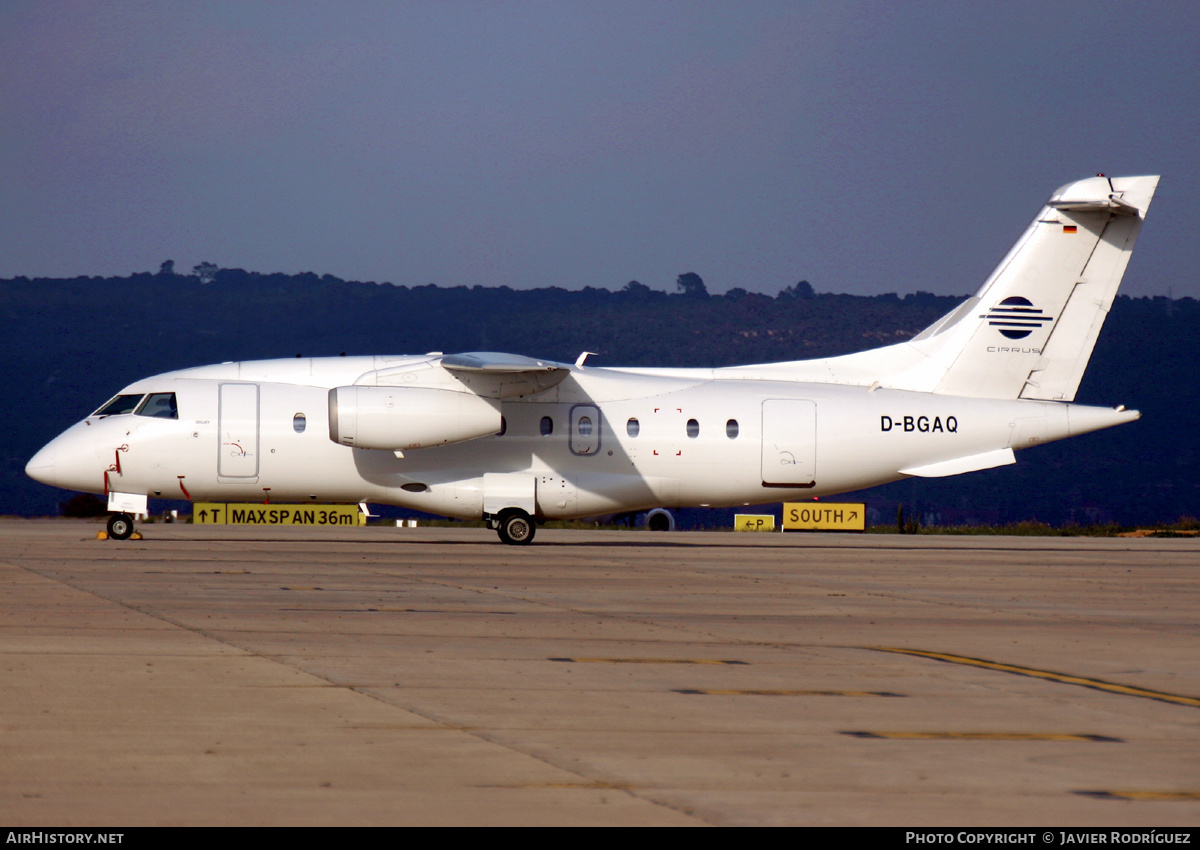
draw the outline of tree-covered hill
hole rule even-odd
[[[818,357],[865,349],[909,338],[953,307],[959,299],[927,295],[864,297],[815,293],[804,281],[775,298],[739,290],[715,297],[681,279],[679,294],[666,294],[632,282],[619,291],[544,289],[405,287],[339,280],[330,276],[261,274],[206,265],[193,275],[177,275],[165,264],[162,272],[125,278],[27,279],[0,280],[0,313],[8,330],[1,348],[7,388],[1,400],[5,438],[0,477],[0,514],[53,514],[68,495],[26,479],[23,465],[41,445],[134,379],[169,370],[212,362],[297,355],[380,354],[498,350],[571,361],[583,350],[598,352],[588,361],[596,365],[716,366]],[[869,491],[868,499],[885,516],[897,500],[944,519],[1144,522],[1200,514],[1200,463],[1193,441],[1200,430],[1200,340],[1200,301],[1117,298],[1077,400],[1104,405],[1123,403],[1145,413],[1138,423],[1021,453],[1015,466],[944,480],[912,480]]]

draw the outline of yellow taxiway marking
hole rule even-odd
[[[890,692],[855,691],[851,690],[784,690],[762,689],[675,689],[676,693],[691,695],[745,695],[768,696],[840,696],[863,697],[902,697],[906,695]]]
[[[1186,791],[1174,792],[1150,791],[1091,790],[1077,791],[1075,793],[1084,796],[1088,796],[1105,799],[1116,799],[1136,801],[1195,801],[1200,800],[1200,791]]]
[[[1200,708],[1200,698],[1163,692],[1101,680],[1048,671],[957,655],[903,648],[883,647],[867,647],[877,651],[910,655],[940,661],[977,667],[1095,689],[1108,692],[1139,697]]]
[[[1106,736],[1087,734],[1055,733],[1012,733],[990,732],[921,732],[907,731],[885,732],[859,731],[843,731],[841,734],[859,738],[917,740],[978,740],[1001,741],[1054,741],[1077,742],[1111,742],[1124,743],[1121,739]]]
[[[723,665],[744,665],[748,663],[740,660],[718,659],[688,659],[666,658],[645,658],[629,657],[607,658],[581,657],[552,657],[547,660],[558,662],[585,663],[640,664],[700,664]]]

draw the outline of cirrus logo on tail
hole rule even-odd
[[[1021,296],[1012,296],[1004,299],[979,318],[988,320],[988,324],[997,328],[1004,337],[1015,340],[1026,338],[1036,329],[1054,320],[1053,316],[1047,315],[1040,308],[1036,308],[1031,301]]]

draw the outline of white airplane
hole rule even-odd
[[[586,351],[573,365],[492,352],[231,362],[171,372],[135,382],[40,450],[25,467],[32,479],[66,489],[108,494],[112,537],[127,538],[150,497],[223,501],[385,503],[458,518],[486,518],[505,543],[529,544],[539,521],[674,506],[741,506],[854,491],[911,476],[942,477],[1014,463],[1016,450],[1136,420],[1137,411],[1072,404],[1074,396],[1124,272],[1159,177],[1106,178],[1102,175],[1069,184],[1057,190],[976,294],[909,341],[847,356],[726,368],[599,368],[586,365]]]

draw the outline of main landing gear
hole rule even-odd
[[[115,513],[110,516],[108,520],[107,527],[108,536],[112,539],[121,540],[126,540],[134,533],[134,519],[130,514],[124,513]]]
[[[527,545],[533,541],[536,530],[536,521],[522,509],[512,508],[500,512],[494,521],[500,539],[503,543],[515,545]]]

